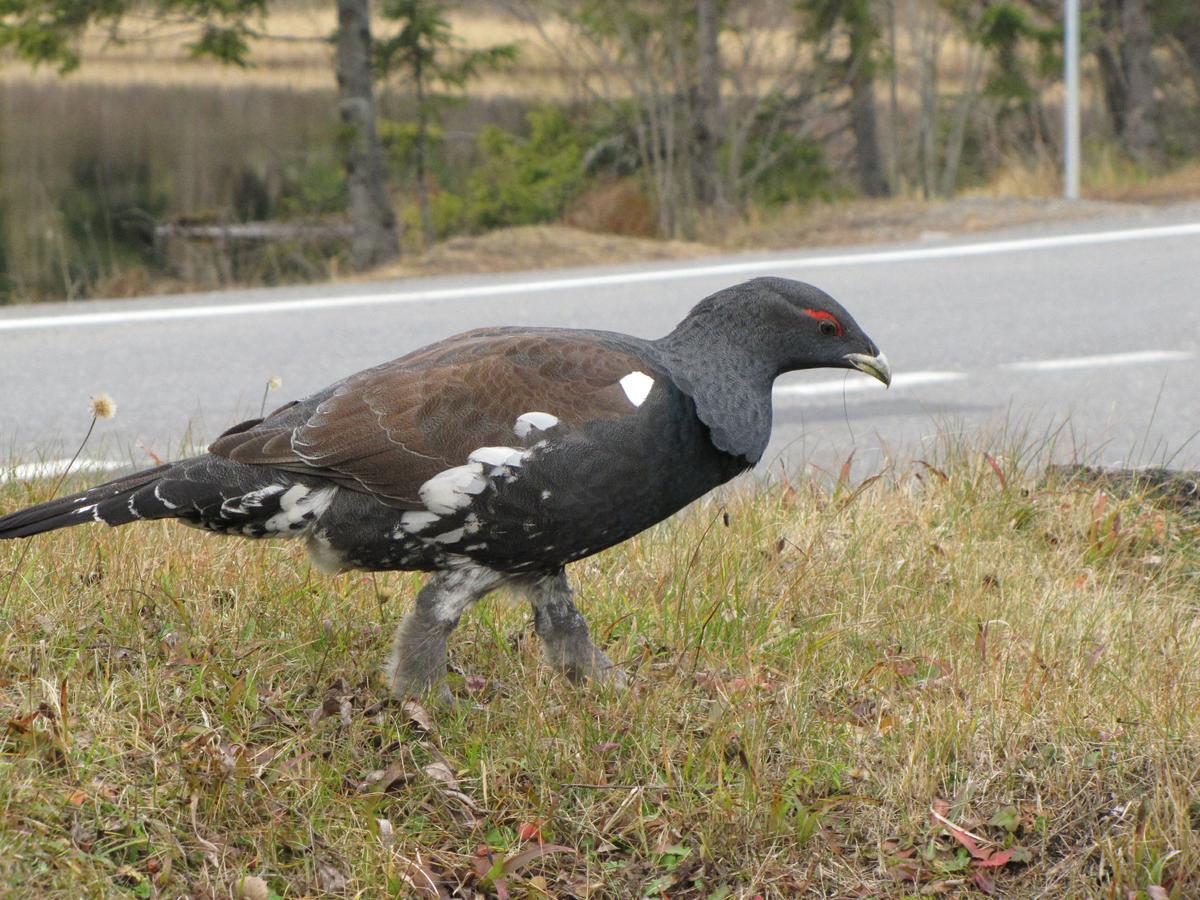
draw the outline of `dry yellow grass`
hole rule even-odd
[[[115,35],[106,28],[93,27],[87,31],[81,47],[81,68],[69,77],[78,81],[112,85],[147,84],[240,89],[250,86],[286,87],[295,90],[334,90],[333,49],[328,39],[336,27],[336,11],[331,3],[310,8],[294,7],[273,10],[256,28],[265,37],[251,40],[250,67],[245,69],[193,58],[186,46],[198,37],[198,27],[172,24],[157,17],[132,15],[124,19]],[[515,95],[557,99],[570,93],[556,58],[540,41],[535,29],[494,13],[458,12],[450,17],[454,32],[467,47],[482,47],[502,43],[518,43],[521,49],[517,65],[500,75],[486,75],[471,85],[472,97],[480,99]],[[26,62],[0,59],[0,80],[54,79],[59,77],[51,67],[31,70]],[[388,34],[395,27],[378,17],[373,27],[377,35]]]
[[[413,576],[317,578],[292,545],[237,543],[158,523],[114,531],[79,529],[35,539],[0,618],[0,766],[0,893],[46,896],[229,896],[247,874],[264,880],[274,896],[427,896],[412,886],[431,878],[445,890],[525,897],[963,896],[986,888],[1003,897],[1196,897],[1200,891],[1200,525],[1144,499],[1107,497],[1094,488],[1040,487],[1020,472],[961,450],[934,468],[919,467],[855,487],[804,480],[739,488],[573,569],[597,637],[633,676],[625,694],[568,686],[539,663],[526,612],[501,599],[484,602],[452,642],[458,704],[450,710],[376,709],[384,694],[376,672],[390,626],[417,583]],[[45,495],[45,484],[0,488],[0,512]],[[0,544],[0,572],[10,574],[20,547]]]
[[[425,275],[518,271],[696,258],[718,254],[719,247],[694,242],[670,241],[595,233],[567,227],[542,225],[500,229],[480,235],[450,238],[436,245],[429,251],[392,266],[386,266],[361,277],[376,280]]]

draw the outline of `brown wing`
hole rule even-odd
[[[480,330],[460,335],[344,380],[302,423],[272,424],[271,418],[247,430],[227,432],[209,450],[236,461],[322,475],[344,485],[372,493],[398,508],[421,508],[418,487],[439,472],[466,463],[469,453],[483,446],[522,446],[528,443],[513,432],[518,417],[529,412],[549,413],[559,419],[559,428],[570,429],[590,421],[630,415],[635,409],[618,382],[632,371],[647,371],[647,364],[631,354],[602,346],[582,335],[528,332],[509,334]]]

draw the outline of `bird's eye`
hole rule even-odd
[[[843,327],[836,317],[831,313],[827,311],[818,309],[803,309],[804,313],[810,317],[818,320],[818,327],[820,332],[825,335],[837,335],[839,336],[843,334]]]

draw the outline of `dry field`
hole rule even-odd
[[[116,86],[141,84],[220,88],[273,87],[294,90],[330,91],[334,90],[333,49],[328,39],[336,27],[336,12],[332,3],[299,4],[276,7],[254,27],[261,37],[251,40],[250,67],[243,69],[192,57],[186,47],[199,35],[199,29],[187,21],[173,21],[157,14],[129,15],[116,30],[94,26],[86,33],[81,50],[82,67],[69,77],[75,81]],[[482,47],[502,43],[517,43],[521,49],[519,65],[501,77],[490,77],[471,84],[472,98],[483,99],[514,94],[554,99],[568,95],[561,69],[553,54],[543,46],[535,29],[496,12],[473,10],[455,12],[450,18],[454,32],[467,47]],[[54,69],[30,70],[27,64],[13,60],[0,60],[0,80],[57,79]],[[379,18],[372,29],[380,36],[395,28]]]
[[[58,897],[248,896],[697,898],[923,896],[1182,898],[1200,896],[1200,522],[1142,497],[1109,496],[1096,487],[1042,486],[1008,452],[961,451],[857,484],[831,476],[743,484],[624,545],[572,567],[596,637],[632,676],[627,692],[569,686],[541,665],[526,610],[501,597],[480,604],[452,641],[454,707],[386,706],[377,669],[391,626],[417,586],[415,575],[317,577],[296,547],[210,538],[173,525],[70,531],[0,548],[0,642],[0,895]],[[48,483],[0,487],[0,513],[48,495]]]

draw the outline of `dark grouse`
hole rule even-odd
[[[508,584],[528,594],[549,661],[571,678],[622,679],[591,639],[565,579],[564,566],[629,538],[757,463],[771,437],[771,383],[783,372],[820,367],[859,369],[889,384],[889,363],[849,314],[831,297],[811,285],[778,278],[759,278],[723,290],[701,301],[669,335],[653,341],[602,331],[512,327],[468,331],[349,377],[303,400],[229,429],[202,455],[117,479],[84,492],[0,517],[0,539],[18,538],[91,521],[120,525],[143,519],[173,518],[209,531],[253,537],[301,537],[322,570],[421,570],[434,572],[397,628],[386,672],[395,696],[445,690],[446,642],[464,612],[490,590]]]

